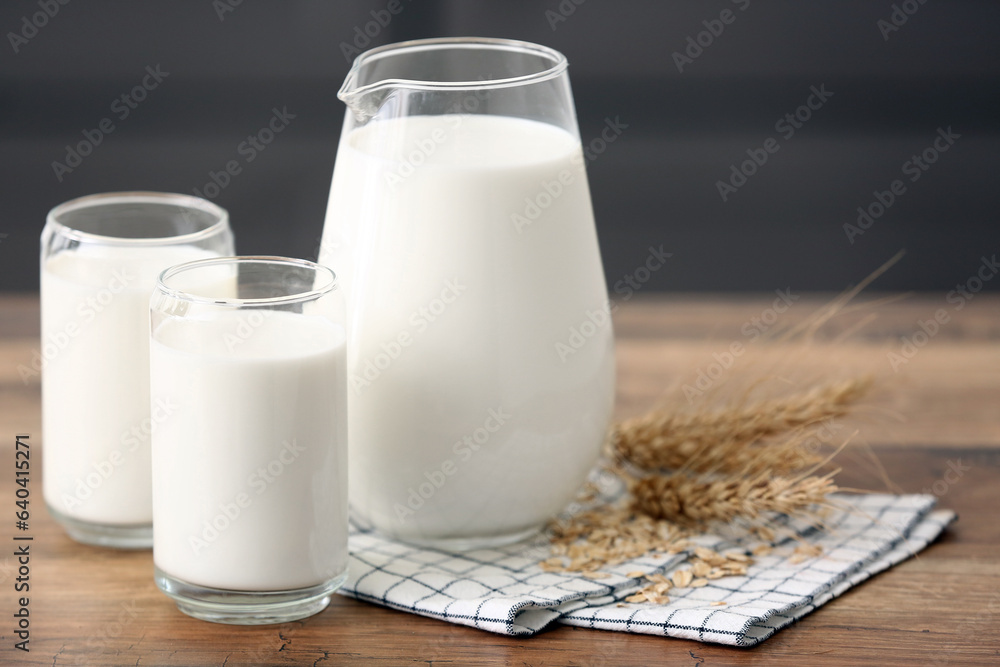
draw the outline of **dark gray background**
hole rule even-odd
[[[894,12],[889,0],[821,2],[751,0],[696,2],[586,0],[553,28],[545,12],[559,10],[560,0],[475,2],[468,0],[402,0],[403,11],[372,39],[370,46],[413,38],[472,35],[518,38],[553,46],[568,55],[584,143],[596,137],[608,117],[629,126],[588,168],[607,277],[611,284],[640,265],[652,244],[675,254],[665,268],[654,274],[646,289],[712,291],[837,290],[856,282],[901,248],[909,253],[877,286],[884,289],[949,290],[974,274],[982,256],[999,252],[997,157],[1000,151],[1000,5],[992,0],[909,1],[916,11],[886,42],[876,23]],[[94,192],[141,189],[190,193],[237,155],[237,145],[266,124],[275,106],[297,115],[286,130],[214,199],[231,212],[239,252],[315,257],[344,109],[335,96],[349,65],[341,50],[388,0],[322,2],[245,0],[221,19],[211,0],[69,2],[15,54],[8,33],[22,30],[22,17],[40,12],[37,0],[0,6],[0,185],[0,290],[37,289],[37,243],[47,210],[65,200]],[[851,245],[842,226],[900,175],[901,164],[933,142],[938,127],[950,127],[962,137],[868,230]],[[723,203],[714,184],[775,132],[774,122],[806,101],[813,84],[835,94],[740,190]],[[145,67],[159,65],[170,75],[71,173],[58,182],[51,164],[108,115],[113,101],[142,80]],[[728,7],[737,18],[680,74],[671,56]]]

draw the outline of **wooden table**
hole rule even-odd
[[[28,363],[39,333],[36,296],[0,296],[0,501],[6,509],[0,539],[7,541],[0,557],[0,662],[7,664],[183,665],[300,664],[333,665],[364,658],[378,664],[652,665],[657,664],[1000,664],[1000,358],[1000,299],[979,295],[958,312],[942,295],[929,295],[844,314],[809,352],[788,351],[795,372],[819,376],[870,369],[882,379],[881,406],[858,416],[849,430],[860,429],[859,440],[870,443],[895,486],[904,492],[937,491],[942,505],[959,511],[960,520],[928,550],[838,598],[754,649],[736,649],[690,641],[557,626],[533,638],[514,639],[398,612],[335,595],[330,609],[301,623],[249,628],[208,624],[184,616],[153,585],[151,553],[105,550],[73,543],[42,508],[39,449],[42,445],[38,378],[23,383],[16,366]],[[633,299],[615,312],[619,369],[618,416],[632,415],[653,405],[667,386],[697,375],[734,341],[747,342],[775,298],[672,296]],[[17,433],[29,434],[33,454],[31,487],[30,654],[13,650],[16,564],[14,560],[14,441]],[[894,373],[886,356],[943,307],[950,320]],[[861,450],[844,452],[841,484],[877,490],[886,488]],[[824,300],[819,297],[803,297],[773,325],[777,327],[802,319]],[[854,334],[850,329],[872,311],[879,317]],[[950,464],[963,472],[945,477]]]

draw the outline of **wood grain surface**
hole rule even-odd
[[[767,312],[776,297],[682,296],[638,298],[619,304],[615,314],[618,362],[618,417],[636,414],[664,400],[684,401],[683,384],[692,385],[738,341],[749,350],[710,383],[709,391],[724,394],[747,376],[785,383],[845,374],[872,373],[880,381],[873,405],[841,425],[860,445],[843,453],[840,484],[884,491],[887,481],[865,452],[875,451],[895,491],[937,493],[942,506],[958,510],[960,518],[939,541],[914,558],[859,586],[752,649],[736,649],[697,642],[558,626],[535,637],[514,639],[407,614],[337,596],[325,612],[299,623],[249,628],[211,624],[186,617],[153,585],[152,553],[97,549],[72,542],[47,514],[42,503],[39,378],[24,373],[39,342],[37,296],[0,296],[0,508],[0,598],[0,663],[16,665],[336,665],[359,661],[389,665],[625,665],[1000,664],[1000,355],[1000,299],[981,294],[958,310],[941,295],[891,299],[845,312],[805,346],[764,344],[751,340],[766,327],[769,335],[802,321],[826,300],[823,295],[802,296],[776,318]],[[14,553],[14,439],[17,434],[30,434],[33,473],[31,478],[30,653],[14,650],[17,566]],[[950,316],[945,323],[894,370],[891,357],[941,308]],[[944,477],[951,463],[963,470],[961,477]]]

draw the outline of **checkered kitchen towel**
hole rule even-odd
[[[595,581],[575,574],[544,572],[537,563],[548,554],[538,545],[520,545],[458,553],[411,546],[355,529],[350,538],[349,578],[340,593],[413,613],[509,635],[532,635],[554,622],[602,629],[670,636],[737,646],[754,646],[795,620],[875,574],[915,554],[933,541],[956,516],[951,511],[933,511],[934,496],[872,494],[839,497],[857,509],[851,512],[837,512],[826,518],[824,529],[785,519],[785,527],[803,541],[822,546],[822,555],[801,561],[790,556],[797,539],[789,537],[768,556],[755,556],[746,576],[724,577],[699,588],[673,588],[668,605],[624,603],[624,599],[646,583],[625,573],[670,573],[687,559],[684,554],[639,558],[605,570],[613,576]],[[706,535],[694,538],[691,542],[720,552],[748,549],[747,538]]]

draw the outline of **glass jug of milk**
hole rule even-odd
[[[334,171],[319,260],[341,275],[348,301],[349,497],[355,522],[397,539],[445,548],[466,549],[514,542],[532,535],[570,503],[595,463],[610,425],[614,394],[613,331],[565,56],[531,43],[495,39],[461,38],[412,41],[373,49],[358,57],[338,95],[348,106]]]

